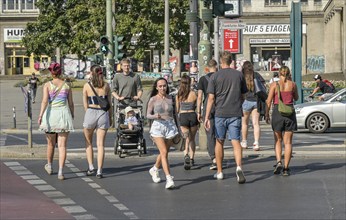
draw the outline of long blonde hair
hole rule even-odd
[[[245,61],[243,64],[243,66],[242,71],[246,82],[247,88],[249,91],[253,92],[254,90],[254,71],[252,63],[249,61]]]
[[[284,79],[285,83],[288,79],[291,79],[291,75],[290,70],[287,66],[282,66],[279,70],[279,72],[280,76],[284,76],[285,77],[285,81]]]

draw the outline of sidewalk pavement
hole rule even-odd
[[[313,157],[346,158],[346,143],[341,144],[318,144],[295,147],[293,146],[293,157]],[[46,159],[46,145],[35,145],[30,149],[27,145],[19,145],[15,146],[4,146],[0,147],[0,159],[10,158],[23,159]],[[261,145],[261,151],[255,151],[252,149],[243,149],[243,157],[268,157],[275,156],[274,147],[267,145]],[[85,158],[86,156],[84,148],[80,149],[67,149],[67,158]],[[142,156],[145,157],[156,156],[158,152],[157,148],[151,140],[146,140],[147,148],[147,154]],[[173,157],[181,157],[183,153],[179,150],[180,146],[171,147],[169,155]],[[2,129],[0,133],[14,134],[18,133],[27,134],[27,130],[13,129]],[[229,141],[225,141],[225,157],[233,157],[233,150]],[[201,150],[198,145],[196,148],[196,157],[208,157],[208,152],[205,150]],[[114,148],[113,147],[106,147],[105,150],[106,157],[113,157],[118,158],[118,156],[114,154]],[[272,131],[267,124],[262,130]],[[114,133],[115,129],[110,129],[108,133]],[[144,126],[144,131],[148,132],[149,128]],[[136,154],[128,154],[131,156],[139,156]],[[79,132],[82,132],[82,129],[75,129]],[[36,130],[35,129],[34,133],[42,133]],[[59,154],[55,154],[56,159]],[[94,147],[95,152],[98,150]]]

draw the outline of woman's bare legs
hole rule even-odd
[[[156,168],[160,168],[161,165],[166,176],[170,175],[170,170],[168,160],[168,152],[169,146],[167,142],[164,138],[160,137],[154,137],[153,139],[155,143],[158,148],[160,153],[157,157],[155,165]]]
[[[92,142],[93,138],[94,129],[88,129],[84,128],[84,133],[86,145],[85,144],[87,160],[89,168],[88,166],[89,171],[91,166],[92,168],[93,166],[93,162],[94,158]]]
[[[97,157],[98,169],[97,173],[100,174],[102,174],[102,170],[104,162],[104,158],[105,154],[104,149],[104,143],[107,132],[107,129],[97,129],[96,133],[97,139]]]

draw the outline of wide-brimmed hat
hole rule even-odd
[[[51,74],[56,75],[60,75],[61,73],[61,67],[59,63],[51,63],[48,69],[51,73]]]
[[[127,106],[125,109],[125,113],[127,116],[128,112],[133,111],[135,110],[130,106]]]

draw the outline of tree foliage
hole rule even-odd
[[[51,56],[55,56],[56,48],[59,47],[62,55],[72,54],[76,54],[81,58],[85,56],[97,53],[100,36],[106,34],[106,0],[45,0],[43,1],[37,1],[36,5],[40,11],[37,21],[32,23],[28,23],[23,41],[23,45],[27,48],[28,55],[32,53],[36,56],[44,54]],[[114,13],[113,16],[115,25],[113,29],[114,34],[125,36],[127,48],[132,56],[139,59],[143,58],[145,50],[154,47],[159,50],[163,50],[164,44],[164,0],[113,0]],[[177,49],[187,49],[189,40],[189,26],[185,19],[185,11],[188,10],[188,1],[184,0],[169,0],[170,8],[170,48]]]

